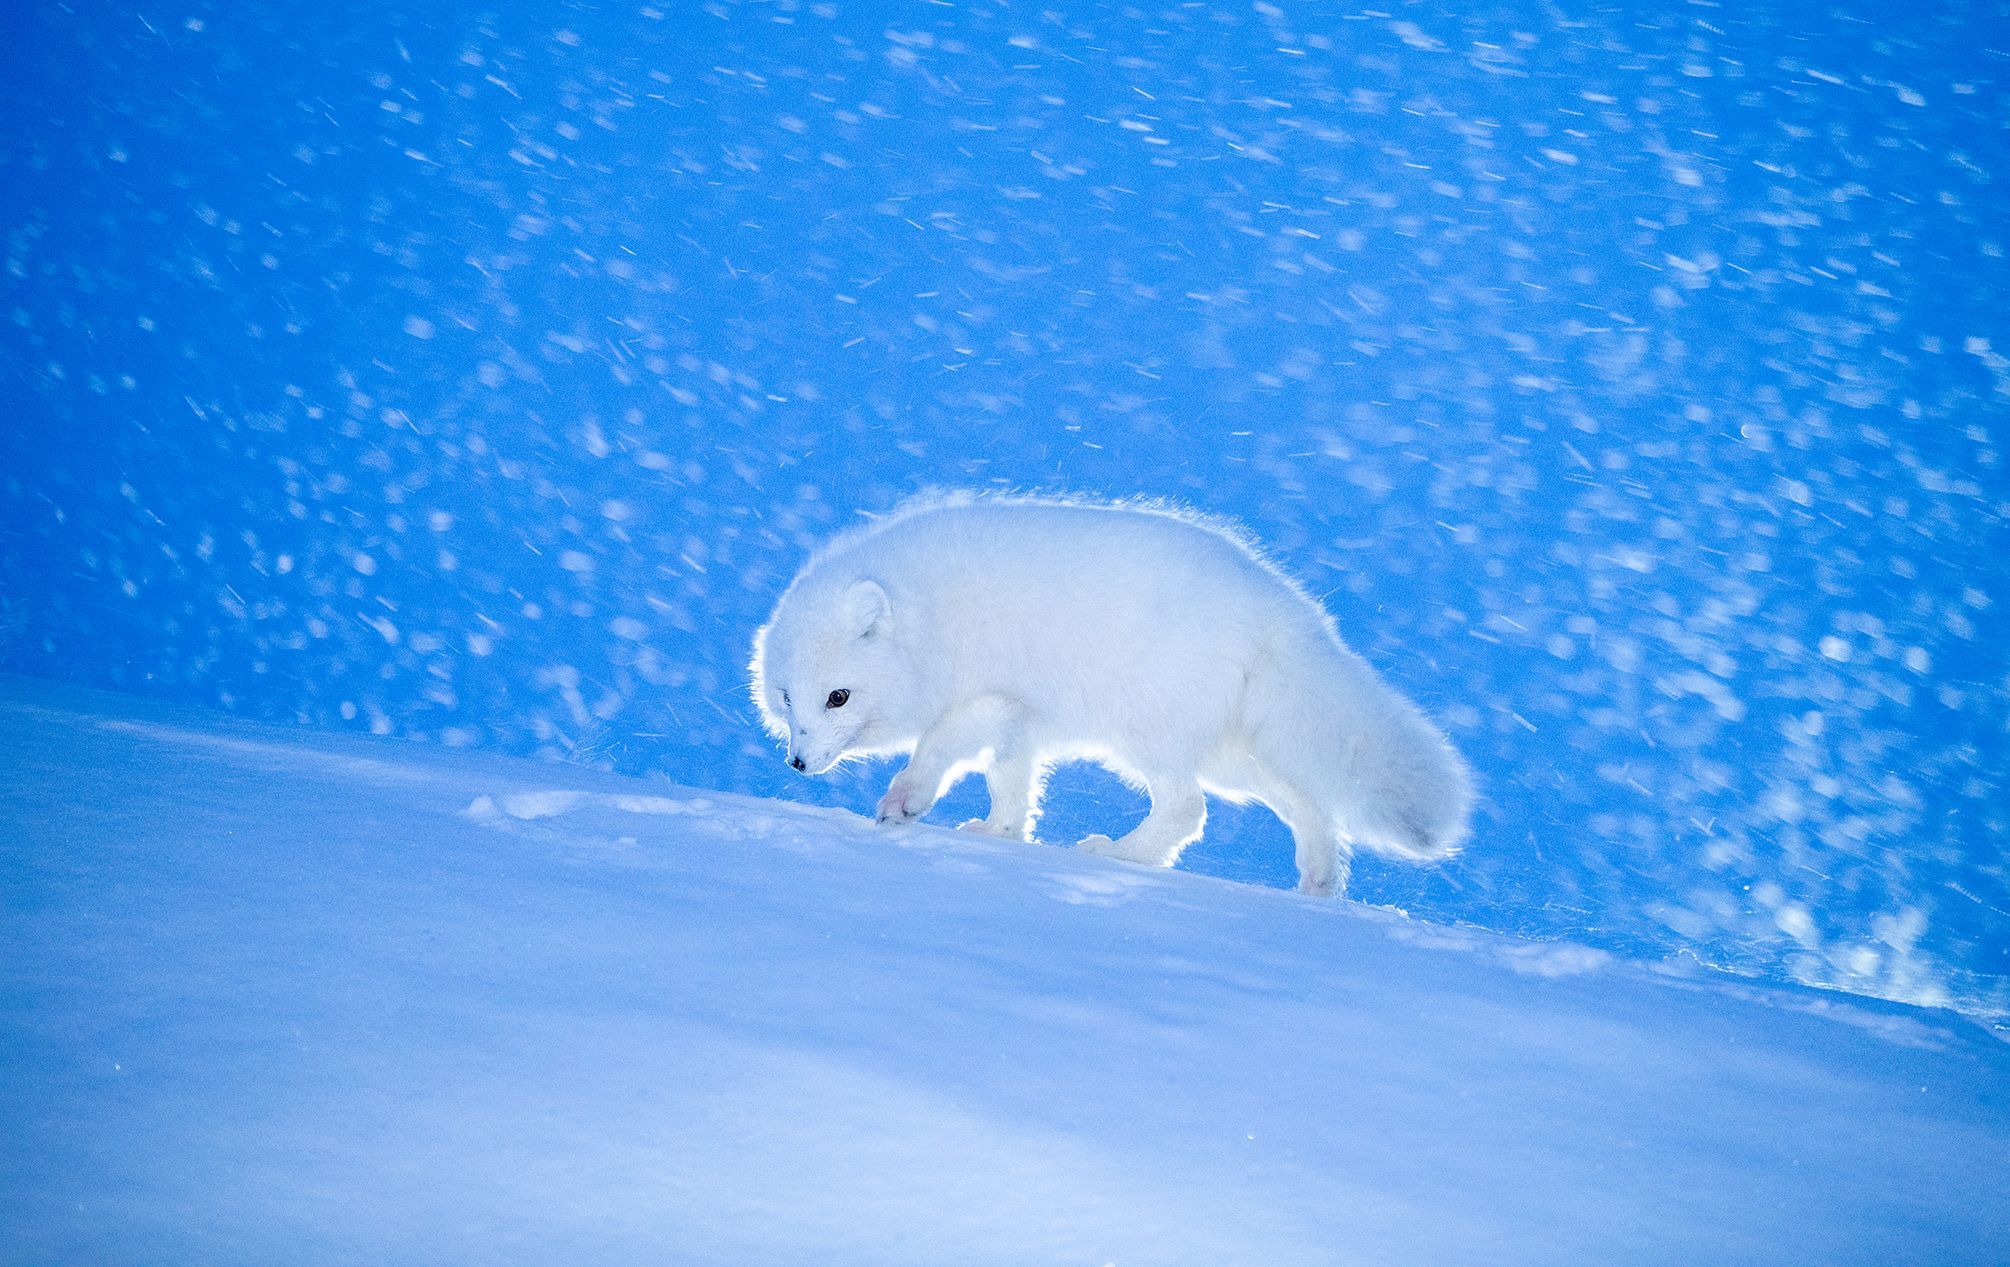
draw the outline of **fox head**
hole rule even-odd
[[[859,580],[838,589],[791,587],[755,639],[751,665],[753,693],[767,731],[786,745],[787,759],[795,769],[812,775],[823,774],[845,757],[898,749],[915,738],[905,716],[912,705],[912,673],[895,637],[895,614],[885,589],[872,580]]]

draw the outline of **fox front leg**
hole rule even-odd
[[[997,748],[984,772],[991,806],[987,818],[970,820],[960,825],[959,830],[1011,839],[1028,840],[1036,814],[1040,777],[1031,753],[1023,741],[1015,738],[1010,745]]]
[[[896,775],[879,803],[876,816],[881,825],[903,825],[925,815],[961,770],[983,762],[987,756],[1015,746],[1023,709],[1015,700],[989,693],[954,705],[921,736],[906,768]]]
[[[896,776],[878,803],[876,810],[876,822],[881,825],[905,825],[923,817],[932,806],[937,794],[929,790],[917,779],[910,776],[911,766]]]

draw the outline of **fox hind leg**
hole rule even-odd
[[[1344,894],[1350,875],[1352,850],[1350,843],[1338,832],[1329,814],[1320,808],[1316,800],[1284,784],[1266,780],[1266,785],[1257,794],[1288,827],[1293,837],[1300,893],[1324,897]]]
[[[1351,873],[1352,846],[1329,831],[1304,835],[1294,834],[1299,875],[1299,892],[1312,896],[1335,897],[1344,895]]]
[[[1085,851],[1149,866],[1173,867],[1184,847],[1201,837],[1206,819],[1206,800],[1197,780],[1191,774],[1183,778],[1168,777],[1146,779],[1152,807],[1140,826],[1116,841],[1100,835],[1087,836],[1078,846]]]

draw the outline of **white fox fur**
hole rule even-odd
[[[1261,800],[1291,828],[1302,891],[1325,895],[1344,891],[1354,844],[1410,860],[1437,860],[1455,851],[1466,833],[1472,795],[1468,771],[1444,736],[1340,640],[1330,616],[1233,529],[1172,508],[1034,497],[954,495],[920,500],[834,540],[800,571],[753,642],[753,692],[767,729],[786,744],[791,765],[816,775],[853,756],[913,754],[877,807],[881,823],[915,821],[964,773],[981,769],[990,790],[990,816],[963,827],[1029,840],[1046,772],[1057,761],[1097,761],[1149,793],[1149,816],[1120,841],[1091,835],[1080,847],[1134,862],[1167,867],[1204,831],[1206,792],[1237,803]]]

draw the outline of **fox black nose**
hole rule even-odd
[[[806,767],[805,763],[800,756],[791,758],[790,764],[796,771],[804,771]]]

